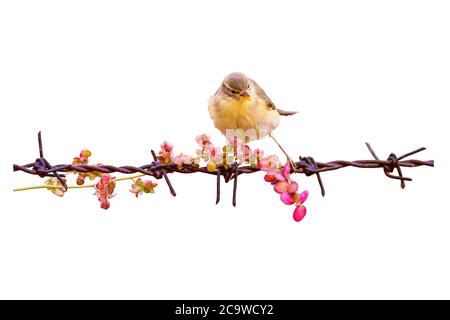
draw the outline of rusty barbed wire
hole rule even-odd
[[[66,164],[52,165],[45,159],[43,151],[41,132],[38,135],[39,157],[34,162],[23,165],[13,164],[13,171],[21,171],[26,173],[42,177],[56,177],[67,191],[67,185],[63,178],[67,172],[74,172],[86,173],[91,172],[133,174],[139,173],[159,179],[164,178],[172,195],[176,197],[176,193],[167,175],[174,172],[181,173],[204,173],[217,176],[216,191],[217,189],[216,204],[220,202],[220,186],[221,176],[227,182],[234,179],[233,188],[233,205],[236,206],[237,188],[237,179],[240,174],[248,174],[260,171],[260,169],[251,165],[239,166],[236,162],[227,168],[223,166],[219,167],[217,172],[209,172],[206,167],[201,167],[193,165],[184,165],[180,167],[175,164],[160,164],[157,160],[156,154],[153,149],[151,152],[154,160],[151,164],[147,164],[139,167],[134,166],[92,165],[78,165]],[[320,174],[324,172],[331,171],[347,167],[364,168],[382,168],[385,175],[389,178],[399,180],[401,188],[405,188],[405,181],[412,181],[411,178],[403,176],[401,167],[434,166],[434,160],[402,160],[427,149],[423,147],[409,152],[397,158],[396,153],[391,153],[386,160],[381,160],[374,151],[368,142],[366,145],[375,160],[356,160],[352,161],[340,160],[325,162],[317,162],[311,157],[303,157],[299,156],[299,161],[295,162],[296,168],[291,170],[292,173],[301,173],[307,176],[316,175],[321,191],[322,196],[325,196],[325,188]],[[394,170],[397,170],[397,175],[393,174]]]

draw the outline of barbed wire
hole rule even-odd
[[[51,165],[44,156],[41,132],[38,135],[39,156],[34,162],[23,165],[13,164],[13,171],[21,171],[26,173],[42,177],[56,177],[67,191],[67,185],[64,179],[64,173],[71,172],[87,173],[90,172],[131,174],[139,173],[159,179],[164,178],[172,195],[176,197],[176,193],[168,177],[169,173],[203,173],[217,176],[216,193],[216,205],[220,200],[220,184],[222,176],[226,183],[234,179],[233,188],[233,205],[236,205],[237,186],[238,176],[242,174],[248,174],[260,171],[260,168],[249,165],[240,165],[234,163],[227,167],[223,166],[218,167],[216,172],[212,172],[208,171],[207,167],[202,167],[190,164],[186,164],[181,167],[175,164],[163,164],[159,163],[155,152],[151,150],[154,161],[152,163],[137,167],[136,166],[90,165],[77,165],[67,164]],[[325,196],[325,188],[320,174],[324,172],[335,170],[347,167],[366,168],[382,168],[385,175],[389,178],[399,180],[401,188],[405,188],[405,181],[412,181],[411,178],[403,176],[401,167],[434,166],[434,160],[402,160],[408,157],[427,149],[423,147],[409,152],[397,158],[396,153],[391,153],[386,160],[381,160],[374,151],[368,142],[366,145],[374,159],[372,160],[357,160],[353,161],[339,160],[327,162],[317,162],[311,157],[303,157],[299,156],[299,161],[295,162],[296,168],[291,168],[291,172],[303,174],[307,176],[316,175],[321,191],[322,196]],[[396,169],[397,175],[393,174]]]

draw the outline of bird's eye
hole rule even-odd
[[[230,89],[233,94],[237,94],[238,92],[238,91]]]
[[[247,89],[250,89],[250,85],[248,83]]]

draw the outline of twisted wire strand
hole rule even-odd
[[[191,165],[185,165],[181,168],[174,164],[162,164],[153,166],[150,164],[138,167],[134,166],[124,166],[102,165],[98,166],[90,165],[79,165],[75,166],[70,164],[65,164],[55,165],[48,169],[37,169],[34,163],[24,165],[13,164],[13,171],[20,171],[34,175],[39,175],[43,174],[46,176],[55,172],[65,173],[73,171],[83,173],[95,172],[108,173],[115,173],[130,174],[139,173],[160,178],[159,172],[162,168],[168,173],[178,172],[179,173],[194,173],[198,172],[216,175],[216,172],[209,172],[206,167],[199,167]],[[347,167],[366,168],[381,168],[392,165],[391,160],[357,160],[353,161],[339,160],[327,162],[316,162],[317,169],[310,169],[308,164],[304,161],[295,162],[296,166],[295,173],[311,173],[313,174],[335,170]],[[434,166],[434,160],[404,160],[398,162],[398,166],[405,167]],[[248,173],[253,173],[261,170],[251,166],[240,166],[238,169],[239,174]],[[226,170],[222,167],[222,176]]]

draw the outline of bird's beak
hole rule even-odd
[[[245,91],[241,93],[240,96],[247,99],[251,97],[250,96],[247,91]]]

